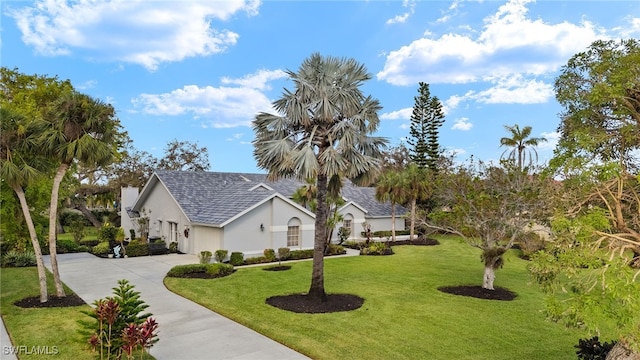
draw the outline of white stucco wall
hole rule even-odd
[[[140,190],[136,187],[121,187],[121,203],[120,207],[121,215],[121,226],[124,230],[125,234],[125,237],[130,238],[130,229],[135,229],[134,225],[125,208],[129,208],[133,206],[137,198]]]
[[[349,204],[339,210],[339,212],[344,218],[351,217],[352,221],[351,233],[349,239],[355,239],[360,238],[363,228],[362,224],[365,220],[365,212],[358,207],[352,204]],[[339,222],[334,229],[332,237],[332,241],[335,242],[339,240],[338,236],[338,232],[339,228],[343,226],[343,222]]]
[[[219,228],[204,226],[200,226],[194,225],[192,228],[187,245],[189,251],[183,251],[185,252],[197,255],[202,251],[208,250],[213,253],[217,250],[224,249],[223,242],[223,230]]]
[[[371,224],[371,229],[373,232],[378,231],[382,231],[386,230],[390,231],[392,228],[392,220],[390,216],[388,217],[374,217],[376,218],[371,217],[366,219],[367,223]],[[396,216],[396,230],[404,230],[405,227],[404,222],[404,217]],[[362,229],[358,232],[358,236],[362,237],[361,233]]]

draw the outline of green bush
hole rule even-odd
[[[2,255],[2,267],[28,267],[36,265],[36,258],[34,252],[28,250],[23,252],[19,252],[14,250],[11,250],[6,253]]]
[[[244,256],[242,252],[232,252],[230,256],[230,260],[229,263],[234,266],[238,266],[243,265],[244,261]]]
[[[98,234],[98,239],[101,241],[107,241],[110,243],[115,243],[116,237],[118,230],[119,229],[115,227],[108,224],[105,224],[99,229]]]
[[[206,274],[212,277],[219,277],[231,274],[233,271],[233,266],[228,264],[216,263],[211,263],[209,264],[191,264],[174,266],[167,274],[168,277],[193,277],[192,274]]]
[[[341,255],[346,253],[346,251],[343,246],[334,244],[329,244],[328,253],[328,255]]]
[[[80,245],[73,240],[67,239],[58,239],[56,243],[56,248],[57,252],[61,254],[68,253],[73,253],[80,252],[79,247],[80,249]]]
[[[265,249],[263,253],[265,258],[266,258],[270,261],[275,261],[276,259],[276,254],[274,249]]]
[[[352,240],[348,240],[350,241],[346,241],[341,245],[344,247],[359,250],[366,245],[365,244],[365,243]]]
[[[291,250],[287,247],[283,247],[278,249],[278,256],[279,260],[284,261],[289,259],[291,255]]]
[[[148,253],[151,255],[161,255],[165,254],[170,251],[166,248],[166,244],[163,240],[159,239],[147,244],[148,249]]]
[[[73,220],[69,225],[69,229],[72,234],[73,234],[73,238],[76,243],[80,243],[80,242],[86,234],[86,229],[85,224],[83,219],[79,219],[81,220]]]
[[[132,257],[141,256],[145,256],[149,255],[149,248],[147,243],[144,243],[139,240],[135,240],[130,242],[128,246],[125,247],[127,256]]]
[[[390,230],[381,230],[373,232],[373,237],[391,237],[392,235],[392,231]],[[410,234],[410,230],[396,230],[396,236],[403,235],[408,235]]]
[[[392,255],[393,251],[391,247],[385,242],[371,242],[368,247],[363,247],[360,252],[360,255]]]
[[[245,265],[259,264],[272,262],[274,260],[271,260],[268,258],[264,256],[259,256],[261,257],[253,257],[245,259],[244,262]]]
[[[215,260],[219,263],[223,263],[226,258],[228,254],[228,250],[227,250],[220,249],[215,251]]]
[[[92,248],[100,243],[100,240],[96,239],[85,239],[80,241],[80,245],[83,245]]]
[[[290,259],[292,260],[296,260],[313,258],[313,254],[314,250],[312,249],[307,249],[303,250],[292,250],[290,253]]]
[[[206,264],[210,263],[212,256],[212,252],[210,251],[201,251],[199,255],[199,258],[200,264]]]
[[[97,245],[93,247],[91,252],[95,255],[106,255],[110,253],[111,249],[108,241],[104,241],[97,244]]]

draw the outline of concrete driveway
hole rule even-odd
[[[151,349],[151,354],[158,359],[279,359],[305,359],[308,358],[258,333],[167,290],[163,283],[164,276],[171,267],[181,264],[198,263],[198,259],[195,255],[175,254],[118,259],[101,259],[87,253],[57,255],[62,281],[89,304],[98,299],[112,295],[112,288],[117,286],[117,280],[126,279],[141,293],[141,297],[149,306],[148,310],[159,323],[159,340]],[[45,263],[50,269],[50,259],[46,257]]]

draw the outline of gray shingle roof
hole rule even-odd
[[[294,179],[282,179],[275,182],[268,182],[265,174],[210,172],[193,172],[160,170],[156,172],[158,178],[166,187],[192,222],[220,225],[261,202],[277,194],[290,199],[292,195],[303,183]],[[367,216],[389,216],[391,212],[391,207],[389,203],[381,203],[375,200],[375,188],[367,187],[358,187],[345,180],[342,192],[344,198],[357,204],[367,210]],[[407,210],[399,206],[396,211],[399,216]],[[274,190],[257,187],[261,182]]]

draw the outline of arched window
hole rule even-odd
[[[349,237],[353,237],[354,235],[354,230],[353,215],[349,213],[348,213],[343,216],[343,222],[342,227],[348,230],[349,232]]]
[[[301,228],[301,223],[300,219],[294,217],[290,219],[288,223],[287,238],[287,247],[296,247],[300,246]]]

